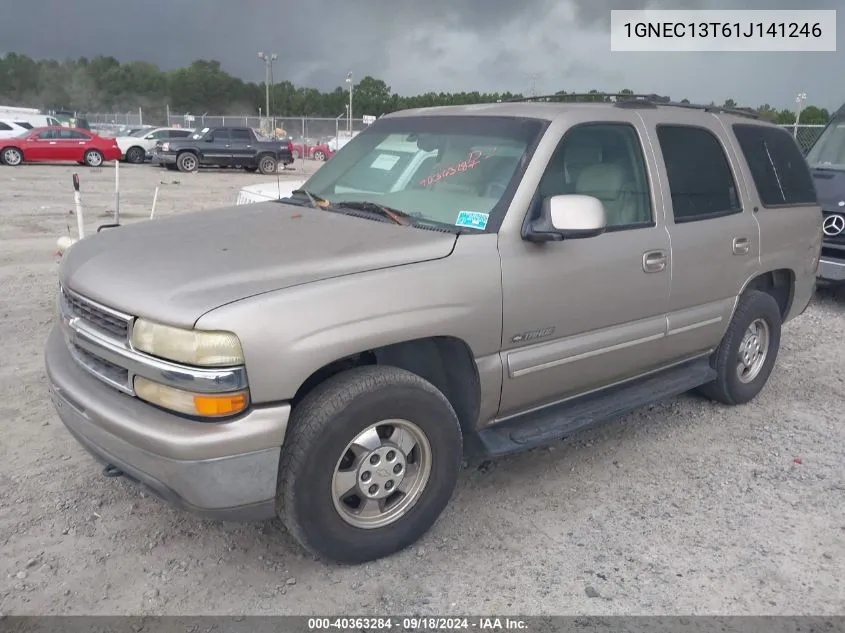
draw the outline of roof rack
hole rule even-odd
[[[586,102],[611,103],[616,107],[629,108],[655,108],[659,106],[665,106],[701,110],[707,112],[729,114],[755,119],[760,119],[759,113],[750,108],[731,108],[719,106],[688,103],[672,101],[669,97],[655,94],[598,93],[597,93],[579,93],[521,97],[505,100],[505,102],[554,102],[558,103],[577,102],[582,103]]]
[[[564,93],[548,95],[520,97],[504,100],[504,102],[591,102],[618,103],[634,101],[634,102],[667,103],[671,101],[670,98],[654,94],[598,93],[600,92],[594,92],[590,93]]]

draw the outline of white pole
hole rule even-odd
[[[155,189],[150,218],[151,221],[154,217],[155,211],[156,209],[157,199],[159,192],[160,187],[157,185]]]
[[[78,232],[78,239],[80,240],[84,238],[84,229],[83,212],[81,198],[79,177],[77,173],[74,173],[72,177],[73,181],[75,206]]]
[[[119,183],[119,161],[115,161],[115,192],[114,194],[115,198],[114,221],[115,224],[119,224],[119,220],[120,216],[119,211],[120,204]]]
[[[138,111],[139,113],[139,125],[143,125],[143,118],[142,107],[139,107]]]

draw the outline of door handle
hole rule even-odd
[[[655,251],[649,251],[643,254],[642,265],[644,272],[649,273],[653,273],[660,272],[666,269],[668,256],[665,251],[657,250]]]
[[[734,255],[747,255],[750,251],[750,242],[748,238],[742,237],[735,237],[732,241],[732,251]]]

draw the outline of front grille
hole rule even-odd
[[[837,244],[841,244],[845,245],[845,230],[843,232],[835,236],[823,235],[823,240],[827,243]],[[825,220],[831,216],[838,215],[844,219],[845,219],[845,214],[842,214],[830,212],[822,212]]]
[[[76,361],[96,377],[123,390],[130,390],[131,386],[129,383],[129,373],[127,369],[119,366],[91,353],[77,345],[69,341],[69,348]]]
[[[62,289],[62,299],[68,312],[73,316],[79,318],[88,325],[105,334],[124,340],[128,339],[130,319],[110,312],[83,298]]]

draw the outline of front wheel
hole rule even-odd
[[[144,149],[138,146],[134,146],[128,149],[125,155],[125,160],[129,163],[136,164],[140,164],[144,163],[146,157],[146,153]]]
[[[259,158],[258,168],[261,174],[266,175],[277,173],[278,169],[278,163],[274,157],[266,155]]]
[[[177,167],[180,172],[194,172],[198,170],[199,163],[197,157],[193,154],[189,152],[184,153],[179,155],[177,159]]]
[[[399,368],[372,366],[345,371],[316,387],[294,410],[280,461],[276,509],[283,523],[304,549],[317,556],[343,563],[362,563],[393,554],[416,542],[433,525],[451,498],[459,474],[462,455],[462,434],[455,412],[445,396],[426,380]]]
[[[326,160],[326,154],[322,150],[318,150],[313,153],[313,158],[318,161],[322,162]]]
[[[2,157],[2,162],[9,166],[16,166],[20,165],[23,161],[23,154],[19,149],[15,148],[7,148],[3,150]]]
[[[87,166],[95,168],[103,166],[104,159],[103,154],[96,150],[89,150],[85,152],[83,159]]]
[[[714,356],[713,365],[717,372],[716,380],[700,388],[701,393],[712,400],[728,405],[739,405],[749,402],[757,396],[765,385],[773,369],[779,349],[781,333],[782,318],[779,306],[770,294],[752,289],[741,296],[730,324]]]

